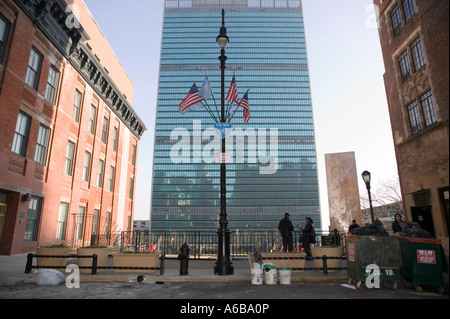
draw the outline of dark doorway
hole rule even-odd
[[[419,223],[422,229],[423,229],[430,233],[433,237],[433,238],[437,238],[435,236],[434,225],[432,215],[432,208],[431,206],[428,206],[424,207],[411,207],[412,221],[415,222]]]

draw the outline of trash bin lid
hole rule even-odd
[[[264,268],[271,269],[276,269],[276,266],[270,265],[264,265]]]
[[[291,270],[291,268],[284,267],[280,267],[279,270]]]

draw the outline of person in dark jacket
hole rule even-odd
[[[293,250],[293,239],[292,232],[294,228],[292,222],[289,218],[290,218],[290,214],[289,213],[285,213],[284,218],[279,222],[278,229],[280,232],[282,237],[283,245],[283,252],[292,252]]]
[[[395,220],[392,224],[392,227],[394,234],[398,234],[397,233],[402,231],[402,229],[401,224],[404,223],[402,219],[402,216],[398,213],[396,214],[395,215]]]
[[[353,219],[351,225],[349,227],[349,232],[350,234],[352,230],[356,228],[360,227],[356,222],[356,221],[357,220]]]
[[[314,244],[316,242],[315,239],[315,233],[313,225],[313,221],[310,217],[306,217],[305,222],[306,220],[306,224],[305,226],[302,230],[302,232],[300,236],[300,241],[304,250],[304,251],[307,255],[306,258],[308,259],[312,257],[311,254],[311,249],[310,244]]]

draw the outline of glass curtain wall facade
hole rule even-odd
[[[178,105],[185,98],[194,81],[200,89],[207,73],[215,96],[207,101],[215,117],[220,109],[220,50],[216,43],[221,23],[221,10],[225,8],[225,24],[230,41],[226,48],[225,95],[235,74],[240,100],[249,88],[250,122],[244,124],[242,107],[237,111],[232,121],[233,129],[227,139],[227,152],[232,154],[232,163],[227,164],[227,209],[230,231],[235,232],[276,231],[279,221],[285,213],[290,213],[295,226],[304,226],[306,215],[313,219],[316,230],[320,229],[320,212],[315,139],[302,5],[301,1],[281,0],[166,0],[164,18],[155,141],[151,221],[151,231],[217,231],[220,208],[220,165],[214,162],[214,152],[220,152],[220,145],[212,143],[214,137],[206,133],[213,130],[214,120],[205,108],[183,114],[178,111]],[[181,161],[173,157],[174,146],[187,145],[189,156]],[[275,163],[275,171],[263,171]],[[270,160],[262,155],[273,155]],[[213,144],[218,147],[211,150]]]

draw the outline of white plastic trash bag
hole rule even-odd
[[[62,273],[56,270],[52,269],[40,269],[38,271],[37,284],[40,285],[57,285],[65,282],[66,280],[66,276]]]

